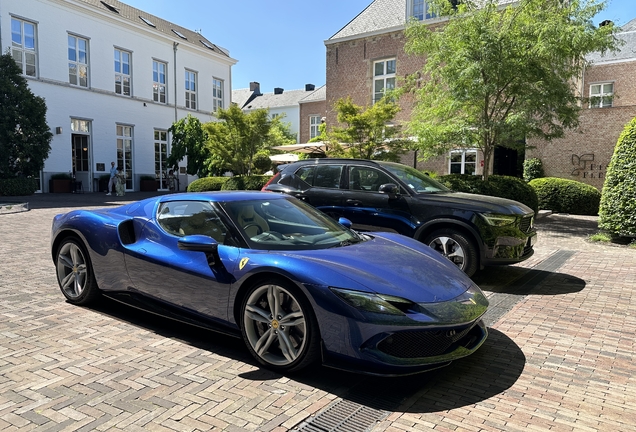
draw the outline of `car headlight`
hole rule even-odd
[[[498,227],[511,225],[515,223],[517,219],[517,216],[506,215],[494,214],[490,214],[480,213],[481,216],[489,225]]]
[[[405,315],[405,312],[414,305],[411,301],[398,297],[337,288],[330,287],[331,291],[350,305],[358,309],[370,312],[392,315]]]

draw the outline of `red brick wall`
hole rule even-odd
[[[300,128],[299,135],[300,143],[307,143],[310,138],[310,116],[317,115],[324,118],[327,114],[326,109],[326,100],[321,101],[309,102],[300,104]]]
[[[587,183],[601,190],[603,185],[605,174],[619,136],[627,123],[636,116],[636,88],[633,84],[636,73],[636,61],[593,66],[586,70],[582,89],[585,97],[589,97],[589,84],[604,82],[614,82],[615,97],[611,108],[589,108],[585,103],[581,113],[579,128],[567,132],[565,137],[551,142],[535,139],[529,140],[529,145],[536,147],[526,152],[526,158],[537,157],[542,160],[546,176],[570,179]]]
[[[581,115],[581,126],[575,131],[568,132],[565,138],[548,143],[535,139],[529,140],[528,144],[537,148],[527,150],[525,158],[536,157],[542,159],[546,175],[582,181],[601,189],[606,167],[613,153],[614,146],[625,124],[636,116],[636,87],[633,83],[636,78],[636,58],[635,61],[593,66],[586,70],[581,89],[584,96],[588,97],[590,84],[601,82],[614,82],[615,99],[613,108],[593,109],[585,107]],[[404,76],[414,73],[421,69],[425,59],[421,57],[407,56],[404,50],[405,37],[402,31],[326,45],[327,83],[327,126],[336,125],[336,114],[333,109],[334,101],[349,96],[356,105],[367,106],[372,103],[372,69],[374,61],[392,57],[396,58],[396,73],[399,85]],[[416,167],[444,174],[448,173],[448,157],[442,156],[418,163]],[[395,119],[402,122],[409,121],[414,99],[407,97],[399,100],[402,110]],[[403,163],[413,167],[413,154],[409,153],[402,158]],[[477,170],[481,173],[481,155],[478,155]]]

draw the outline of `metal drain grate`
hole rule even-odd
[[[362,432],[366,431],[380,420],[386,416],[389,412],[379,410],[362,405],[352,401],[344,400],[339,400],[326,410],[299,427],[298,431],[307,432]]]
[[[560,268],[565,262],[575,254],[575,251],[560,250],[555,253],[534,267],[523,276],[508,285],[507,293],[496,293],[488,297],[490,304],[486,313],[483,318],[485,324],[489,327],[496,322],[509,311],[526,295],[527,295],[545,279]]]

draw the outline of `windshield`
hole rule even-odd
[[[412,190],[417,193],[425,193],[448,192],[451,190],[450,189],[423,173],[413,168],[403,165],[395,163],[382,163],[381,166],[385,168],[405,183]]]
[[[251,249],[264,250],[303,250],[320,249],[337,246],[344,246],[362,241],[362,237],[355,232],[346,228],[316,209],[299,200],[291,198],[284,199],[264,199],[226,202],[220,204],[243,235]]]

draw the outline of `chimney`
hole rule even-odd
[[[277,95],[283,94],[284,90],[283,88],[277,88],[279,87],[275,88],[274,89],[274,94]]]
[[[250,82],[250,91],[260,94],[260,83],[256,82]]]
[[[306,84],[305,87],[305,91],[314,91],[315,89],[315,85],[313,84]]]

